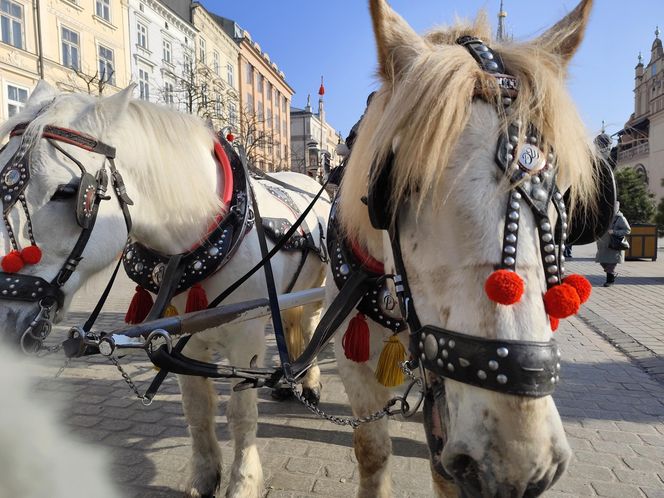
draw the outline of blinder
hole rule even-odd
[[[370,176],[371,180],[368,191],[367,200],[368,213],[372,226],[379,230],[388,230],[392,220],[393,213],[391,203],[391,175],[393,167],[394,157],[394,152],[390,151],[379,171],[377,175],[375,173],[377,165],[373,166]]]
[[[617,189],[614,174],[609,163],[601,159],[597,168],[597,191],[596,206],[594,210],[583,205],[576,208],[570,220],[567,239],[569,245],[583,245],[592,243],[599,239],[610,227],[615,215],[615,208],[617,201]],[[570,191],[564,195],[565,202],[569,210],[570,200]]]

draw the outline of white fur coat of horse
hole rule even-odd
[[[31,179],[26,191],[35,237],[43,252],[42,262],[21,271],[51,280],[65,261],[80,232],[74,216],[74,201],[49,201],[58,185],[69,183],[81,174],[72,162],[42,137],[43,126],[52,125],[87,134],[117,148],[116,166],[124,178],[128,194],[135,204],[130,208],[133,223],[131,238],[165,255],[185,252],[204,237],[211,223],[223,208],[217,193],[223,190],[223,181],[213,156],[213,134],[199,119],[164,107],[131,99],[133,86],[113,96],[99,99],[79,94],[61,94],[42,81],[34,91],[24,110],[2,125],[0,133],[4,138],[18,122],[30,123],[22,137],[13,137],[0,156],[0,163],[5,164],[22,142],[30,147]],[[188,496],[211,496],[217,492],[221,475],[221,455],[215,432],[217,397],[213,383],[209,379],[183,376],[180,380],[185,413],[192,438],[191,472],[185,485]],[[261,494],[263,479],[259,456],[256,448],[257,402],[255,389],[232,393],[226,412],[236,450],[226,494],[231,497],[255,497]],[[236,325],[221,327],[198,334],[189,341],[183,354],[207,362],[218,351],[233,365],[248,367],[255,356],[262,365],[264,350],[264,334],[268,317]],[[96,224],[77,270],[63,288],[65,295],[65,312],[73,294],[88,278],[113,262],[126,244],[127,231],[115,194],[110,191],[114,198],[101,204]],[[261,259],[256,230],[252,229],[247,234],[235,254],[223,269],[201,283],[210,299],[223,291]],[[33,304],[4,301],[0,304],[0,320],[5,335],[25,329],[36,312]],[[296,272],[301,257],[299,252],[279,252],[272,261],[278,293],[283,292]],[[308,256],[294,291],[322,285],[325,270],[322,261],[312,252]],[[293,220],[293,213],[269,194],[259,182],[252,182],[262,215]],[[309,305],[300,310],[284,313],[286,328],[302,327],[305,338],[311,333],[320,305]],[[239,288],[226,302],[231,303],[267,296],[263,273],[259,272]],[[326,230],[329,205],[325,194],[306,219],[315,241],[321,240],[319,229]],[[105,157],[65,144],[60,144],[93,174],[105,165]],[[320,187],[313,179],[294,173],[278,173],[278,179],[315,194]],[[25,218],[15,211],[11,219],[22,246],[28,245]],[[312,368],[303,382],[304,388],[318,389],[318,368]],[[310,201],[310,197],[295,193],[291,196],[302,211]],[[172,300],[177,309],[184,310],[186,295],[181,295]],[[7,234],[3,231],[1,241],[5,254],[11,249]]]

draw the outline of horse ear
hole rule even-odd
[[[560,56],[566,67],[582,42],[586,29],[593,4],[593,0],[582,0],[575,9],[555,25],[538,38],[535,43],[550,52]]]
[[[132,97],[133,92],[137,85],[135,83],[131,83],[128,87],[113,95],[102,99],[96,104],[97,112],[103,119],[107,123],[113,123],[124,114]]]
[[[426,48],[425,42],[410,26],[406,21],[393,10],[385,0],[370,0],[370,8],[374,32],[376,38],[380,71],[381,76],[387,81],[393,81],[408,64],[411,58]]]
[[[58,91],[45,80],[40,79],[31,94],[26,105],[29,106],[35,106],[44,103],[53,99],[58,95]]]

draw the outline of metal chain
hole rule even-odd
[[[72,360],[72,358],[66,358],[63,364],[55,375],[54,377],[55,379],[59,378],[64,371],[70,364]]]
[[[407,418],[413,415],[419,408],[423,399],[424,395],[422,379],[416,377],[410,368],[408,362],[404,361],[399,365],[404,374],[412,380],[402,396],[393,397],[388,401],[383,409],[368,415],[361,417],[342,417],[328,414],[324,411],[304,398],[296,388],[295,384],[291,384],[290,388],[294,395],[306,408],[319,417],[341,426],[349,426],[355,429],[364,424],[374,422],[388,416],[393,416],[400,414]],[[411,412],[407,398],[410,392],[415,385],[420,386],[420,398]],[[399,410],[393,410],[393,406],[400,404]]]
[[[111,355],[108,358],[116,367],[121,374],[123,378],[128,385],[135,394],[137,398],[142,401],[143,405],[147,406],[151,405],[153,400],[145,396],[140,394],[135,384],[129,375],[122,367],[119,362],[115,357]]]

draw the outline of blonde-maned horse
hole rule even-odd
[[[83,94],[61,94],[44,82],[39,83],[23,111],[0,126],[0,136],[4,137],[21,122],[29,125],[21,135],[13,134],[0,156],[0,163],[5,166],[19,149],[27,152],[30,175],[25,196],[35,238],[44,255],[38,264],[25,266],[18,274],[41,277],[50,282],[64,265],[82,229],[77,223],[75,196],[53,199],[60,186],[79,180],[81,174],[76,160],[92,175],[110,166],[105,155],[44,135],[44,126],[58,127],[65,136],[70,129],[116,148],[115,166],[122,176],[133,205],[129,207],[133,224],[129,237],[162,254],[188,253],[208,232],[225,208],[219,194],[229,179],[221,174],[214,156],[214,135],[200,119],[161,106],[131,99],[132,86],[113,96],[98,99]],[[192,438],[191,470],[185,490],[192,497],[214,496],[220,484],[222,460],[216,434],[217,393],[210,378],[180,376],[185,414]],[[257,400],[255,388],[231,393],[226,412],[235,449],[226,495],[232,497],[256,497],[262,493],[263,475],[256,444]],[[123,249],[128,233],[116,191],[109,186],[110,199],[101,202],[96,222],[80,262],[63,287],[64,301],[57,317],[66,312],[73,294],[90,276],[109,266]],[[218,327],[193,336],[182,353],[199,361],[208,361],[218,351],[234,366],[249,367],[253,357],[262,365],[265,343],[265,327],[269,318],[261,318],[234,325]],[[218,295],[262,259],[256,229],[251,227],[226,265],[201,283],[210,299]],[[295,206],[282,202],[268,192],[273,183],[250,180],[263,216],[295,221],[294,211],[303,211],[312,197],[291,191],[290,196]],[[37,303],[6,300],[0,300],[0,321],[4,336],[20,336],[37,313]],[[272,260],[277,292],[283,292],[291,284],[301,262],[301,253],[280,251]],[[319,286],[324,281],[325,265],[314,251],[310,251],[294,287],[294,291]],[[304,337],[310,336],[321,305],[308,305],[283,316],[288,327],[302,326]],[[328,222],[329,202],[324,195],[305,219],[314,241],[319,242]],[[241,286],[226,302],[231,303],[261,298],[267,294],[264,277],[261,271]],[[19,203],[10,213],[9,220],[20,247],[30,246],[29,229]],[[315,195],[321,186],[305,175],[287,172],[274,175],[280,180]],[[320,373],[314,367],[304,382],[304,389],[318,391]],[[9,232],[3,227],[0,237],[5,255],[11,250]],[[179,311],[185,311],[186,291],[171,301]],[[19,178],[9,170],[5,185],[14,185]],[[205,247],[211,257],[217,250]]]
[[[389,184],[392,221],[398,223],[403,259],[415,309],[422,323],[487,339],[548,342],[553,335],[542,298],[547,286],[535,218],[529,209],[522,208],[517,270],[525,283],[525,293],[517,305],[503,306],[489,300],[483,289],[488,276],[501,267],[507,202],[511,187],[507,175],[496,166],[497,142],[512,122],[531,123],[546,141],[541,149],[553,148],[557,156],[557,182],[561,193],[571,188],[571,197],[579,205],[592,206],[596,189],[594,153],[587,140],[588,135],[565,88],[568,64],[583,38],[593,1],[584,0],[567,16],[534,41],[520,43],[491,41],[491,30],[483,14],[473,23],[438,29],[420,37],[384,0],[369,0],[382,84],[365,115],[340,188],[339,218],[348,239],[355,239],[375,258],[385,263],[385,273],[395,273],[394,248],[386,232],[373,228],[366,203],[370,187],[377,178],[388,154],[395,153]],[[438,462],[443,472],[433,472],[435,490],[440,496],[505,497],[536,497],[550,487],[564,471],[572,455],[552,396],[528,397],[495,392],[449,379],[442,380],[429,373],[431,383],[444,387],[444,395],[437,398],[429,435],[442,446]],[[371,354],[368,364],[347,360],[340,339],[335,344],[338,366],[355,416],[364,416],[380,410],[392,395],[374,376],[379,354],[391,332],[371,322]],[[353,437],[360,475],[359,497],[391,497],[390,464],[391,444],[386,419],[358,427]],[[519,81],[518,95],[509,108],[496,77],[483,70],[467,49],[456,41],[466,34],[481,39],[501,55],[507,72]],[[332,283],[328,287],[328,302],[338,291]],[[398,337],[408,349],[408,332],[401,332]],[[551,224],[557,218],[554,209],[548,208]],[[492,373],[488,371],[476,371],[481,380]],[[439,350],[436,340],[430,344],[432,353]],[[332,271],[328,270],[328,283],[333,281]],[[465,359],[456,369],[467,367]]]

